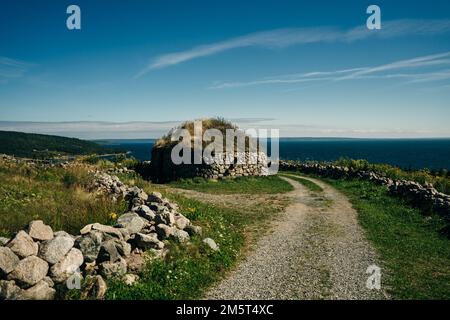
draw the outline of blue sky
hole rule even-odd
[[[450,1],[154,1],[30,1],[1,1],[0,8],[0,129],[59,134],[87,138],[137,138],[156,137],[179,121],[210,116],[222,116],[237,122],[244,127],[280,128],[281,136],[411,137],[450,137]],[[81,30],[70,31],[66,27],[66,7],[75,3],[81,7]],[[382,30],[368,30],[365,26],[367,16],[366,9],[372,3],[381,7]]]

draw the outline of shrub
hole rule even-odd
[[[72,187],[76,185],[78,181],[76,176],[72,173],[68,172],[63,175],[62,180],[63,184],[68,188]]]

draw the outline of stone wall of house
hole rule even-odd
[[[280,161],[280,170],[299,171],[308,174],[313,174],[333,178],[353,178],[371,181],[379,185],[383,185],[387,187],[390,194],[401,197],[413,205],[428,211],[433,211],[442,215],[450,220],[450,195],[445,194],[438,191],[430,184],[421,184],[414,181],[406,180],[395,180],[373,171],[356,170],[352,168],[345,167],[328,164],[318,164],[302,163],[294,161]]]
[[[195,164],[192,155],[191,160],[191,164],[174,164],[171,158],[171,149],[167,148],[155,148],[152,152],[152,161],[148,165],[142,164],[135,170],[145,177],[159,182],[163,182],[175,180],[182,178],[187,178],[202,177],[208,179],[218,179],[226,177],[253,176],[263,176],[268,175],[268,160],[266,154],[262,152],[247,152],[239,154],[235,154],[231,156],[224,154],[213,159],[202,158],[202,164]]]

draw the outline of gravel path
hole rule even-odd
[[[294,202],[275,220],[271,233],[262,237],[258,242],[255,249],[246,257],[228,277],[207,292],[204,298],[208,299],[383,299],[388,297],[383,290],[370,290],[366,288],[367,275],[366,270],[371,264],[379,265],[375,252],[364,236],[363,231],[357,221],[357,214],[345,196],[324,183],[315,179],[306,178],[321,186],[325,191],[318,193],[313,193],[294,180],[286,178],[296,189],[290,194]]]

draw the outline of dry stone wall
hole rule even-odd
[[[414,181],[406,180],[394,180],[372,171],[356,170],[352,168],[345,167],[328,164],[316,164],[302,163],[294,161],[280,161],[280,170],[284,170],[299,171],[305,173],[334,178],[356,178],[371,181],[379,185],[383,185],[387,187],[390,194],[401,197],[415,206],[428,210],[436,212],[444,216],[445,218],[450,219],[450,195],[445,194],[438,191],[430,184],[422,185]]]

